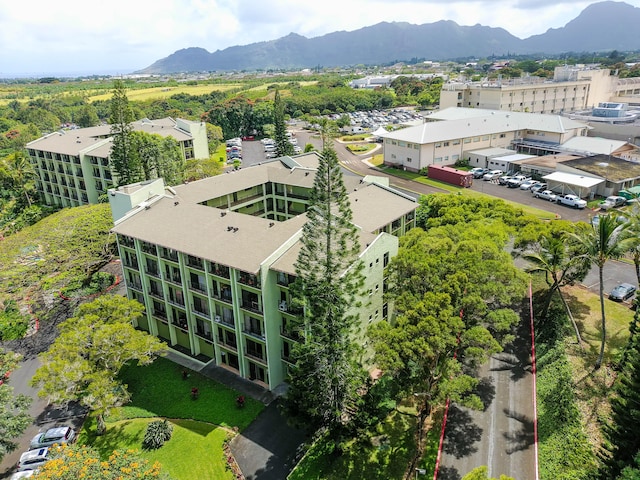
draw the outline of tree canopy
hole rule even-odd
[[[99,434],[105,431],[104,417],[111,409],[128,401],[129,397],[126,387],[117,379],[117,374],[125,364],[136,360],[140,365],[150,364],[167,347],[156,338],[134,328],[131,322],[142,315],[144,308],[139,302],[115,295],[103,295],[91,302],[80,305],[73,317],[60,324],[60,334],[48,351],[42,355],[42,365],[36,372],[32,380],[32,385],[42,387],[38,395],[55,404],[63,404],[70,401],[77,401],[96,414]]]

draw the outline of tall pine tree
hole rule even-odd
[[[363,370],[356,360],[358,350],[352,339],[357,327],[357,297],[363,285],[362,265],[359,259],[360,248],[357,229],[352,222],[352,214],[337,157],[334,149],[324,148],[310,195],[310,206],[307,213],[308,220],[303,229],[301,250],[296,263],[297,285],[300,297],[304,305],[304,340],[295,346],[292,353],[295,364],[291,372],[286,405],[289,414],[306,426],[328,432],[337,440],[349,419],[348,410],[365,378]]]
[[[274,137],[276,143],[277,155],[280,156],[289,156],[294,154],[294,149],[286,134],[287,133],[286,128],[284,114],[284,105],[282,102],[279,90],[276,88],[274,99]]]
[[[640,390],[640,336],[632,335],[627,346],[625,359],[620,365],[620,371],[614,385],[614,396],[611,402],[612,414],[612,420],[604,429],[605,439],[605,450],[601,455],[602,462],[601,473],[601,479],[615,479],[626,466],[632,468],[636,466],[634,459],[640,452]],[[632,328],[636,327],[635,322],[632,322]]]
[[[141,179],[139,174],[136,160],[137,156],[133,154],[133,140],[132,136],[133,128],[131,124],[134,120],[133,113],[126,92],[126,88],[122,80],[115,80],[114,84],[113,95],[111,101],[109,122],[111,126],[111,133],[113,137],[112,147],[110,155],[110,162],[116,174],[119,184],[122,185],[133,183]]]

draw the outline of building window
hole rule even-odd
[[[436,143],[435,144],[435,148],[440,148],[442,146],[440,142]]]
[[[448,147],[450,144],[450,142],[445,142],[443,143],[444,147]]]
[[[412,162],[412,158],[408,157],[407,158],[407,162],[410,163]]]
[[[452,143],[452,145],[459,145],[461,143],[459,139],[455,140]]]
[[[387,266],[389,262],[389,252],[386,252],[383,257],[383,267],[387,267]]]

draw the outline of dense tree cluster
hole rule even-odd
[[[32,379],[32,384],[41,388],[39,395],[58,405],[71,401],[77,401],[96,415],[98,434],[104,433],[106,426],[104,419],[111,409],[128,401],[129,397],[126,387],[117,379],[117,374],[125,364],[136,361],[141,365],[150,363],[167,348],[159,339],[134,328],[132,323],[143,314],[144,306],[137,302],[120,296],[104,295],[91,302],[80,305],[73,317],[60,324],[60,334],[47,352],[42,357],[42,364]]]

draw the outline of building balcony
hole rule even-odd
[[[188,256],[187,261],[187,265],[190,267],[204,271],[204,263],[202,259],[196,257],[190,256]]]
[[[255,200],[261,199],[263,197],[262,193],[258,193],[260,194],[251,195],[243,198],[240,198],[235,201],[231,202],[230,206],[233,207]]]
[[[294,363],[291,357],[290,352],[289,354],[285,354],[284,350],[282,353],[281,351],[281,359],[286,362],[292,365],[294,365]]]
[[[267,366],[267,359],[266,355],[259,352],[249,350],[245,352],[245,356],[255,361],[257,361],[265,366]]]
[[[277,282],[279,286],[287,287],[292,283],[295,281],[295,276],[287,274],[282,272],[278,272],[277,278]]]
[[[145,273],[156,278],[161,278],[161,276],[159,270],[154,268],[150,268],[146,267],[145,269]]]
[[[198,282],[189,282],[189,285],[192,290],[205,294],[207,293],[206,285],[202,283]]]
[[[155,245],[144,242],[142,242],[141,245],[141,250],[145,253],[153,255],[157,255],[156,247]]]
[[[281,336],[290,340],[296,341],[300,341],[302,338],[299,332],[296,330],[292,328],[286,328],[286,329],[282,327],[281,330]]]
[[[260,284],[258,276],[256,275],[241,272],[239,276],[238,281],[243,284],[251,287],[259,289],[260,288]]]
[[[152,316],[166,323],[167,321],[168,323],[168,319],[166,311],[160,310],[155,310],[152,312]]]
[[[213,336],[211,332],[206,332],[202,329],[201,328],[197,328],[196,333],[199,337],[204,338],[204,339],[212,342],[213,340]]]
[[[232,296],[230,292],[228,293],[222,292],[224,293],[218,294],[214,294],[211,296],[215,299],[220,300],[226,303],[231,304],[232,302]]]
[[[135,260],[129,260],[123,259],[123,263],[124,267],[132,269],[139,270],[139,265],[137,261]]]
[[[179,319],[175,319],[171,321],[172,325],[185,331],[188,331],[188,325],[186,319],[181,318]]]
[[[243,327],[243,333],[255,339],[257,339],[261,341],[265,341],[264,332],[260,330],[254,329],[244,329]]]
[[[214,321],[219,324],[235,329],[235,323],[233,318],[227,318],[223,316],[217,315],[214,316]]]
[[[211,264],[209,269],[209,273],[213,274],[220,277],[228,279],[230,278],[230,271],[229,267],[217,264]]]
[[[211,319],[211,315],[209,311],[206,308],[202,307],[198,307],[195,305],[191,305],[192,311],[196,314],[209,320]]]
[[[171,298],[171,296],[168,300],[171,305],[172,303],[172,305],[184,308],[185,306],[185,304],[184,299],[180,298]]]
[[[143,291],[143,289],[142,285],[140,281],[128,280],[127,279],[126,285],[127,283],[127,287],[140,291]]]
[[[230,340],[226,340],[222,337],[218,336],[218,344],[226,348],[235,351],[233,352],[237,352],[237,342],[235,341]]]
[[[241,306],[242,308],[255,313],[262,314],[262,310],[260,307],[259,303],[256,301],[243,301]]]
[[[165,248],[161,248],[160,251],[160,255],[163,259],[172,261],[177,263],[178,261],[178,253],[174,251]]]
[[[148,290],[148,295],[150,296],[161,300],[164,301],[164,294],[162,291],[156,290]]]
[[[180,275],[167,275],[166,277],[166,281],[168,281],[168,282],[178,286],[182,286],[182,281]]]

